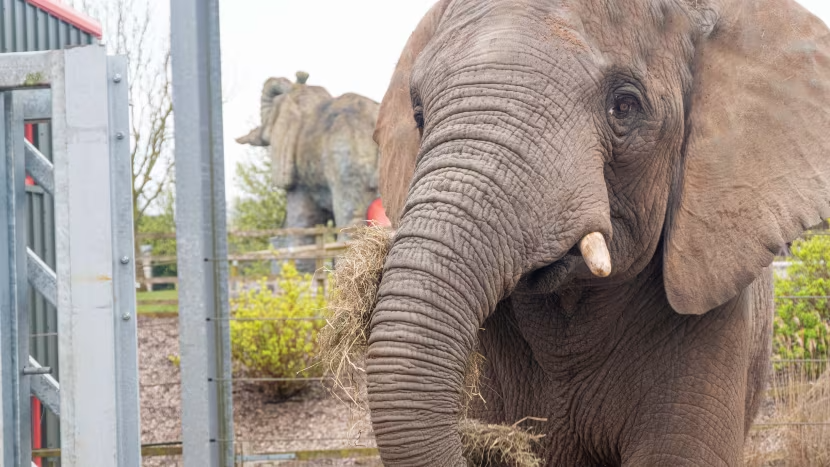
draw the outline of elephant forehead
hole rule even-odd
[[[499,52],[509,54],[511,49],[530,42],[541,51],[551,53],[564,50],[575,54],[584,55],[600,66],[620,63],[642,65],[643,69],[665,62],[677,63],[689,61],[694,53],[693,43],[706,19],[711,11],[700,7],[691,9],[690,4],[700,0],[631,0],[623,2],[608,0],[496,0],[488,2],[458,0],[450,6],[437,34],[437,45],[427,48],[425,57],[443,56],[454,62],[461,56],[500,58]]]

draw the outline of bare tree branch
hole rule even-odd
[[[170,55],[168,24],[167,19],[153,14],[161,0],[71,0],[70,4],[75,8],[97,19],[102,23],[105,41],[111,53],[127,56],[129,63],[129,75],[128,80],[129,100],[134,223],[136,231],[146,215],[160,211],[162,195],[170,190],[174,172],[172,152],[173,140],[173,107],[171,95]]]

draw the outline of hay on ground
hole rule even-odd
[[[785,447],[788,458],[799,465],[810,466],[825,466],[830,465],[830,426],[826,425],[830,419],[830,369],[824,373],[800,399],[793,409],[789,418],[792,425],[786,426],[786,440]]]

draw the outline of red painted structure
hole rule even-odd
[[[41,424],[42,408],[41,402],[35,397],[31,397],[32,409],[31,415],[32,419],[32,449],[40,449],[42,446],[42,428]],[[28,142],[34,143],[34,126],[29,124],[25,125],[25,137]],[[38,467],[42,467],[42,458],[33,458],[32,462]],[[26,185],[35,185],[34,180],[27,173],[26,180]]]
[[[25,139],[31,143],[34,143],[34,125],[30,124],[26,124],[25,129]],[[34,186],[35,182],[31,176],[27,174],[25,181],[26,186]]]
[[[391,227],[391,223],[386,215],[383,207],[381,198],[377,198],[376,200],[371,203],[367,211],[366,217],[367,221],[376,225],[387,227]]]
[[[74,10],[70,7],[59,0],[27,0],[28,3],[64,21],[81,30],[101,39],[103,30],[101,24],[97,21],[89,17]]]

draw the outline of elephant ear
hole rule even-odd
[[[295,183],[295,173],[296,157],[303,116],[294,94],[284,94],[274,98],[274,107],[273,122],[270,127],[269,133],[270,149],[272,161],[272,171],[274,185],[279,188],[288,189],[292,188]]]
[[[381,103],[374,135],[374,139],[380,150],[379,187],[385,212],[393,226],[397,226],[414,173],[416,159],[420,148],[420,135],[414,119],[410,91],[410,79],[414,63],[434,35],[450,0],[441,0],[433,6],[421,21],[410,37],[397,64],[389,87]]]
[[[682,172],[678,175],[667,226],[664,257],[664,281],[669,302],[678,313],[700,315],[729,301],[755,280],[785,244],[830,215],[830,39],[826,25],[792,0],[738,0],[715,3],[726,4],[708,37],[699,42],[693,70],[694,82],[687,118],[687,136]]]

